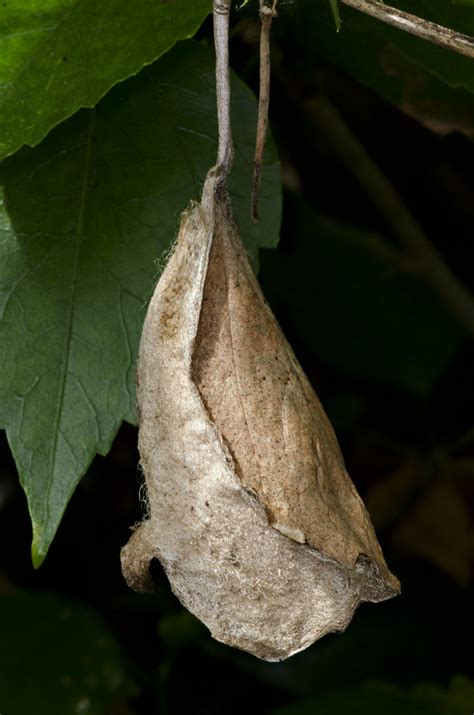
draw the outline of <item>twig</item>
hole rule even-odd
[[[341,0],[344,4],[404,31],[433,43],[474,59],[474,37],[463,34],[382,3],[377,0]]]
[[[399,241],[413,258],[415,266],[425,279],[449,307],[458,320],[474,336],[474,298],[470,292],[460,281],[443,259],[441,255],[429,240],[393,186],[368,154],[336,109],[328,99],[322,97],[308,102],[312,117],[318,126],[330,140],[334,150],[344,162],[362,187],[369,195],[374,203],[385,217]]]
[[[214,35],[216,59],[216,89],[219,139],[218,144],[218,153],[216,171],[221,175],[224,183],[231,169],[233,160],[233,146],[231,122],[231,100],[229,66],[229,21],[231,0],[214,0],[213,8]]]
[[[254,223],[260,222],[258,206],[261,185],[262,165],[267,131],[270,96],[271,64],[270,43],[270,35],[273,18],[277,15],[276,6],[278,0],[274,0],[271,8],[265,4],[265,0],[260,0],[260,16],[261,22],[260,45],[260,77],[259,100],[258,116],[252,185],[251,198],[251,218]]]

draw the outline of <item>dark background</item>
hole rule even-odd
[[[157,593],[147,597],[128,591],[120,573],[119,550],[128,539],[130,525],[140,519],[137,430],[124,424],[108,457],[96,459],[74,495],[44,565],[35,573],[30,565],[30,527],[26,504],[3,433],[0,442],[0,590],[15,606],[3,615],[4,673],[0,680],[9,709],[1,714],[49,715],[81,712],[120,715],[193,712],[203,713],[282,712],[321,715],[356,713],[470,713],[474,707],[472,676],[472,599],[474,460],[472,343],[457,318],[426,283],[408,255],[401,253],[393,230],[341,160],[324,131],[313,122],[311,99],[327,97],[401,196],[429,238],[462,281],[473,288],[474,153],[464,115],[462,133],[443,118],[443,133],[433,132],[422,123],[318,53],[304,33],[304,10],[283,5],[280,19],[275,22],[271,126],[282,160],[284,207],[281,243],[277,251],[261,251],[260,277],[266,295],[335,426],[351,477],[370,511],[389,565],[402,582],[402,596],[380,605],[361,605],[345,634],[329,636],[283,664],[267,664],[211,641],[205,628],[179,606],[158,564],[155,570]],[[255,90],[258,84],[257,27],[252,9],[233,16],[232,58],[235,69]],[[199,32],[201,41],[210,42],[210,22]],[[99,643],[105,648],[98,672],[95,662]],[[66,620],[58,628],[57,613]]]

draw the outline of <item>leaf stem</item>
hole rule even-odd
[[[450,308],[452,312],[471,334],[474,335],[474,297],[453,272],[430,241],[392,184],[385,176],[356,137],[332,103],[326,97],[319,97],[308,102],[308,107],[315,122],[331,142],[333,148],[385,218],[401,244],[412,258],[416,269]]]
[[[234,155],[231,122],[231,99],[229,65],[229,21],[231,0],[214,0],[213,8],[214,35],[216,59],[216,84],[218,127],[219,136],[218,143],[218,153],[216,171],[221,175],[224,183],[231,170]]]
[[[469,36],[421,18],[385,4],[376,0],[340,0],[346,5],[372,16],[377,19],[432,43],[474,59],[474,38]]]

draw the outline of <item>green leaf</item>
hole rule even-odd
[[[106,454],[122,420],[135,421],[135,358],[147,300],[161,269],[155,260],[168,248],[176,235],[180,214],[192,198],[198,200],[205,175],[215,160],[217,139],[213,53],[194,42],[182,43],[139,76],[115,88],[95,110],[84,110],[54,130],[44,142],[34,149],[25,149],[4,162],[0,182],[5,187],[0,219],[0,424],[6,431],[28,501],[33,527],[33,560],[37,567],[44,559],[70,496],[96,453]],[[262,198],[262,223],[256,226],[250,222],[249,200],[257,103],[249,90],[233,78],[236,153],[232,189],[237,220],[248,248],[255,253],[257,245],[272,246],[278,241],[281,202],[279,168],[271,145]]]
[[[210,0],[169,0],[165,2],[145,0],[109,0],[102,2],[94,0],[10,0],[0,5],[0,159],[14,152],[23,144],[35,145],[57,124],[83,107],[93,107],[114,84],[135,74],[144,66],[154,61],[173,46],[177,40],[193,36],[210,9]]]
[[[87,715],[100,715],[115,697],[125,695],[131,689],[127,685],[121,656],[118,645],[105,626],[91,610],[62,596],[17,592],[0,596],[0,704],[1,712],[10,715],[73,715],[78,712]]]
[[[289,204],[287,220],[291,223],[294,240],[286,255],[280,252],[264,252],[261,258],[262,264],[261,279],[268,296],[277,311],[288,315],[296,333],[304,344],[324,360],[348,374],[371,381],[386,383],[418,393],[426,393],[443,371],[464,340],[463,329],[456,324],[450,312],[422,280],[406,272],[393,260],[388,246],[382,238],[359,229],[338,224],[312,212],[301,203]]]

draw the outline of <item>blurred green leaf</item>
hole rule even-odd
[[[114,84],[131,76],[166,52],[177,40],[193,36],[210,9],[210,0],[169,0],[162,2],[110,0],[103,2],[88,0],[17,0],[3,3],[0,9],[0,41],[2,49],[0,63],[0,159],[12,153],[24,144],[35,145],[57,124],[83,107],[92,107]]]
[[[474,683],[466,677],[458,676],[452,680],[449,690],[435,684],[421,684],[407,690],[382,682],[369,682],[357,688],[345,689],[329,692],[317,697],[297,702],[287,707],[274,710],[272,715],[341,715],[346,712],[352,715],[413,715],[464,715],[471,712],[474,699]]]
[[[151,68],[113,90],[95,111],[83,111],[56,129],[39,147],[23,150],[3,163],[0,180],[4,187],[4,200],[0,205],[0,364],[0,424],[6,431],[28,501],[33,527],[33,559],[37,566],[44,559],[71,494],[96,453],[106,454],[122,420],[135,421],[135,357],[147,300],[161,269],[155,261],[173,243],[181,213],[192,198],[197,200],[206,174],[215,161],[217,135],[214,86],[214,59],[211,51],[191,41],[179,45]],[[252,169],[256,100],[246,87],[234,79],[233,110],[239,121],[235,123],[236,159],[231,186],[236,214],[247,248],[255,254],[257,245],[274,246],[278,239],[280,215],[280,178],[275,153],[270,146],[262,203],[263,224],[256,226],[250,222],[248,200]]]
[[[453,677],[447,690],[436,683],[423,683],[413,687],[412,692],[418,701],[431,705],[439,715],[464,715],[471,712],[474,704],[474,681],[464,676],[458,676]]]
[[[462,343],[464,335],[462,328],[458,327],[447,309],[421,279],[409,273],[402,272],[401,267],[391,259],[390,250],[380,237],[351,227],[338,224],[316,214],[300,202],[288,203],[288,220],[291,224],[294,241],[287,252],[263,252],[261,277],[267,294],[276,311],[285,315],[303,343],[324,360],[347,373],[363,379],[382,382],[420,393],[427,392],[441,374]]]
[[[113,699],[130,691],[130,687],[127,683],[119,647],[107,628],[91,610],[62,596],[50,594],[34,594],[20,592],[0,596],[0,712],[5,715],[100,715]]]
[[[342,689],[329,693],[282,708],[273,711],[272,715],[342,715],[346,713],[354,715],[394,715],[436,715],[436,711],[424,704],[418,703],[409,696],[395,688],[379,684],[371,684],[355,689]]]
[[[473,102],[474,78],[471,59],[427,42],[345,6],[341,7],[342,27],[340,34],[335,34],[333,17],[327,3],[314,3],[310,0],[300,0],[299,12],[287,15],[285,28],[275,28],[280,33],[283,46],[287,41],[296,44],[306,63],[313,62],[316,56],[322,56],[340,67],[412,116],[441,131],[460,130],[474,136]],[[445,0],[402,0],[395,5],[412,13],[474,36],[474,14],[471,9],[453,5]]]
[[[396,42],[404,53],[414,62],[425,68],[429,72],[454,87],[462,86],[472,92],[474,91],[474,79],[472,71],[472,58],[457,53],[440,47],[430,42],[419,39],[408,33],[395,30]],[[444,0],[397,0],[397,7],[418,16],[467,35],[474,36],[474,15],[471,10],[449,3]],[[393,35],[389,35],[386,41],[391,41]]]

